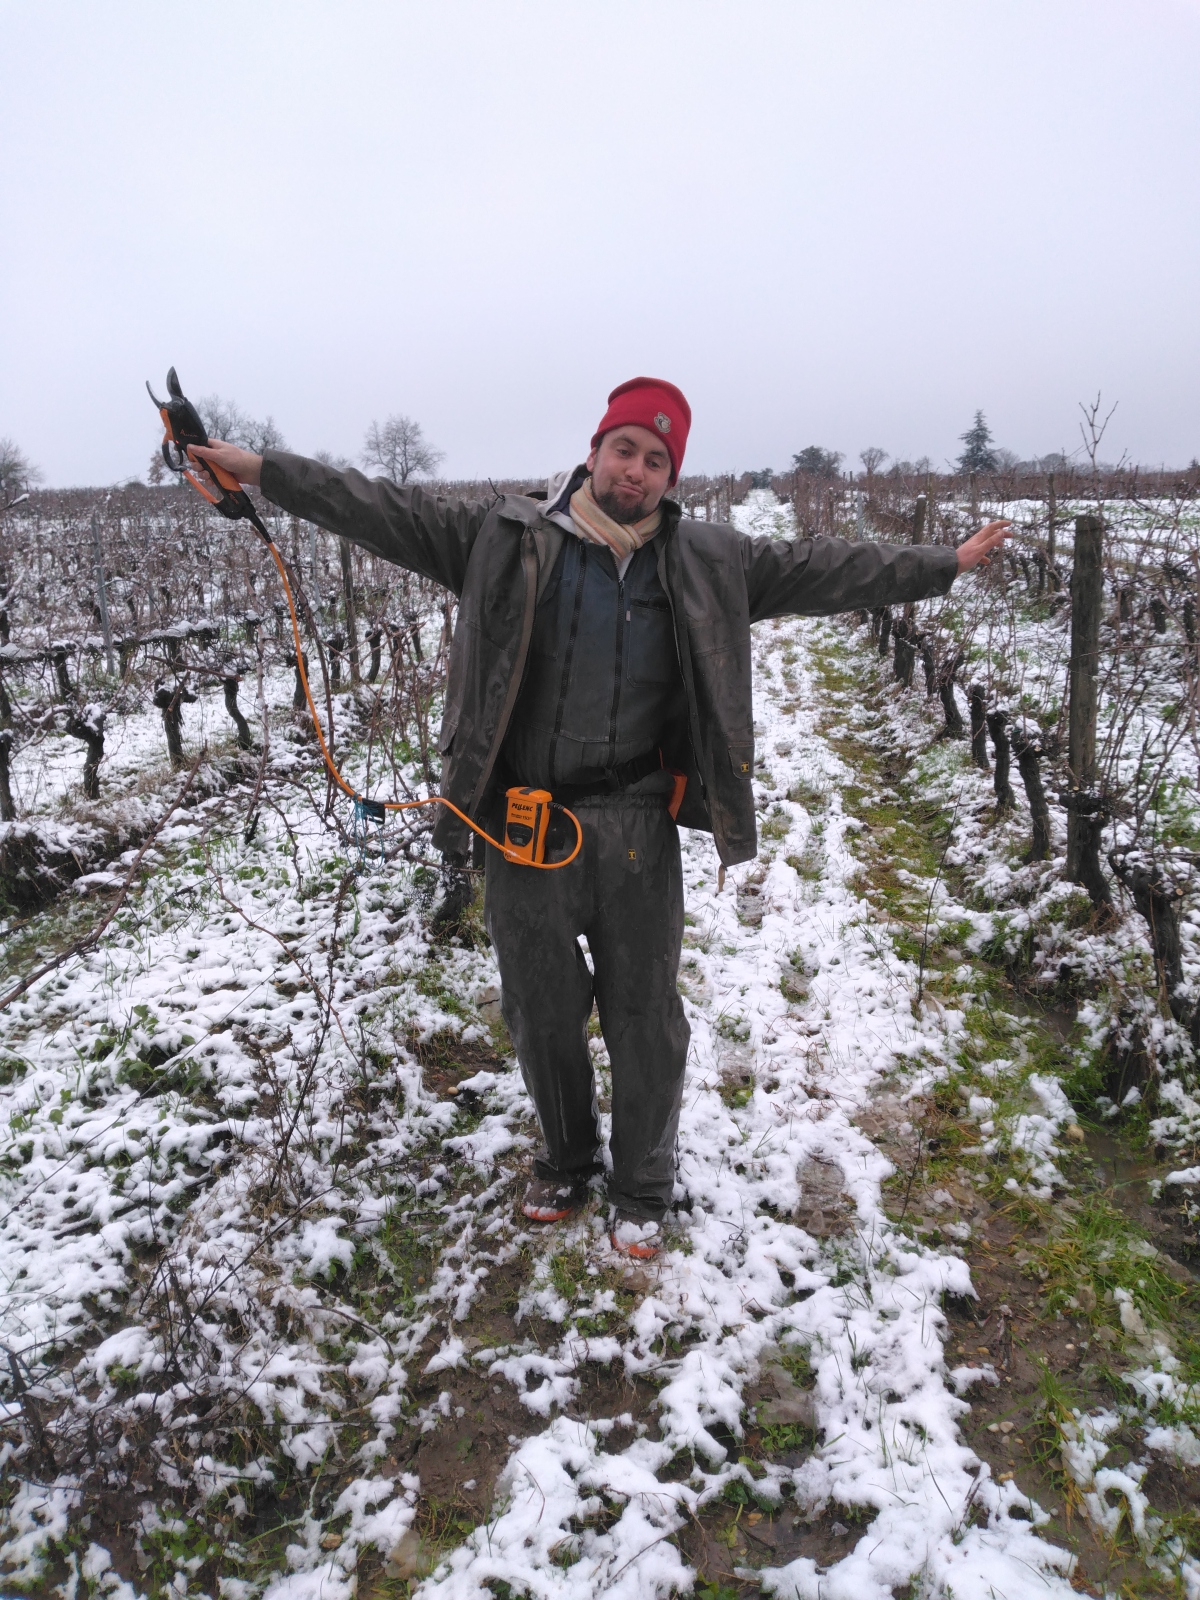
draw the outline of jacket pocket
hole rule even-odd
[[[458,724],[458,712],[447,712],[443,719],[442,726],[439,734],[437,746],[438,752],[443,755],[448,754],[454,741]]]
[[[752,780],[754,765],[754,752],[752,744],[738,744],[728,746],[731,766],[735,775],[747,781]]]

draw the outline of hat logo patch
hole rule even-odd
[[[671,421],[668,415],[661,411],[655,415],[653,420],[656,427],[664,434],[669,433],[671,428]]]

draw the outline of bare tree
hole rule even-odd
[[[883,463],[888,459],[888,452],[874,446],[869,446],[860,453],[859,458],[865,470],[869,480]]]
[[[1079,401],[1079,408],[1084,420],[1079,424],[1084,450],[1090,464],[1098,508],[1102,510],[1101,480],[1105,473],[1112,474],[1120,471],[1125,464],[1126,457],[1124,452],[1115,466],[1101,463],[1098,457],[1099,449],[1118,403],[1114,404],[1102,418],[1102,398],[1099,390],[1095,400],[1087,404]]]
[[[203,397],[197,403],[197,409],[209,437],[223,440],[259,454],[270,448],[281,449],[286,447],[283,435],[270,416],[261,421],[248,415],[235,403],[214,394]]]
[[[245,447],[257,454],[261,454],[268,449],[286,450],[286,442],[282,433],[269,414],[263,421],[251,418],[246,419],[243,432]]]
[[[7,511],[24,499],[35,484],[40,481],[42,475],[12,440],[7,438],[0,438],[0,511]]]
[[[401,414],[387,417],[382,425],[373,421],[367,432],[361,457],[364,465],[378,467],[393,483],[404,484],[412,474],[432,474],[444,458],[444,453],[425,440],[421,424]]]

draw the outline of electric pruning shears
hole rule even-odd
[[[147,380],[147,391],[162,417],[165,429],[161,455],[167,467],[184,478],[223,516],[231,520],[248,520],[269,546],[273,542],[248,495],[236,478],[221,467],[189,456],[189,446],[207,447],[210,441],[196,408],[184,395],[174,367],[167,374],[167,389],[171,398],[165,402],[156,397]],[[189,468],[189,462],[199,468],[217,489],[215,494]]]
[[[168,402],[157,399],[147,380],[146,389],[162,418],[165,430],[161,454],[168,469],[186,479],[218,513],[230,520],[247,520],[266,544],[278,570],[286,596],[291,622],[297,670],[326,768],[335,782],[355,804],[357,817],[383,824],[387,810],[402,811],[439,804],[458,816],[469,829],[501,852],[507,861],[553,871],[570,865],[580,853],[584,839],[578,818],[547,791],[529,788],[508,788],[503,842],[495,839],[450,801],[440,796],[406,802],[369,800],[344,779],[328,747],[308,682],[294,598],[284,560],[250,498],[236,478],[221,467],[188,455],[189,446],[209,446],[208,436],[195,406],[185,397],[173,366],[167,375]],[[560,861],[545,861],[550,818],[555,810],[571,820],[577,832],[572,853]],[[189,468],[189,462],[208,477],[216,493]]]

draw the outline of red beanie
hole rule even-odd
[[[659,435],[670,458],[672,467],[671,484],[676,482],[682,465],[691,421],[690,406],[680,390],[666,381],[645,377],[637,377],[616,387],[608,396],[608,408],[591,441],[592,449],[596,448],[605,434],[623,425],[639,425]]]

